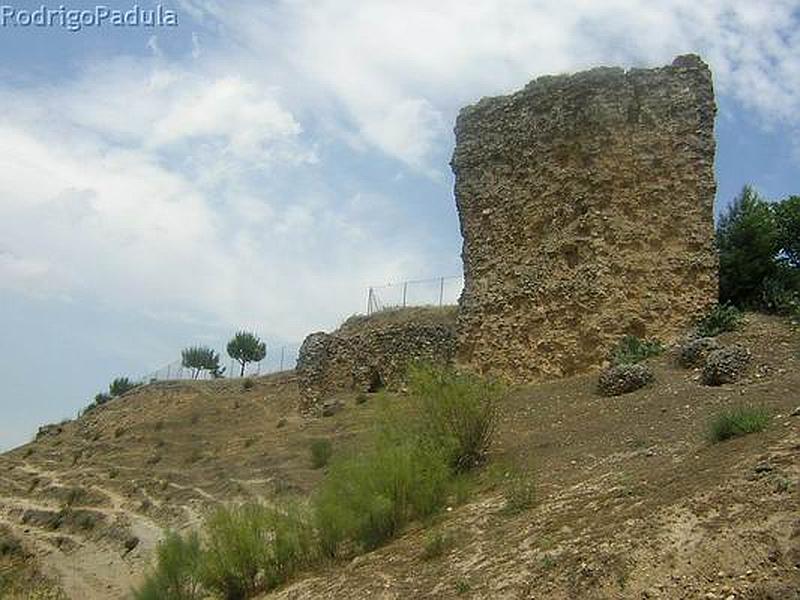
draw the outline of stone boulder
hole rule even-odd
[[[712,386],[718,386],[734,382],[740,379],[743,375],[751,361],[751,354],[748,349],[740,345],[732,345],[711,352],[706,358],[702,373],[702,380],[705,385]]]
[[[606,396],[617,396],[629,393],[635,391],[648,385],[654,380],[654,376],[651,370],[645,364],[629,364],[609,367],[601,373],[598,382],[598,390],[601,395]]]
[[[715,338],[709,337],[698,337],[691,338],[682,343],[679,347],[677,361],[679,365],[685,368],[693,368],[702,366],[705,362],[707,357],[710,353],[720,349],[722,346]]]

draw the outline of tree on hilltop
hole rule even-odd
[[[215,378],[219,378],[223,376],[224,368],[221,369],[219,363],[219,354],[207,347],[204,346],[188,347],[182,351],[182,366],[193,371],[192,378],[197,379],[202,371],[207,371]]]
[[[243,331],[240,331],[230,340],[227,346],[227,352],[229,356],[240,364],[240,376],[244,375],[246,365],[251,362],[260,362],[266,355],[266,345],[255,334]]]

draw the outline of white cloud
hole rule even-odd
[[[297,95],[294,99],[314,113],[338,122],[330,127],[336,131],[349,126],[362,141],[422,171],[437,167],[455,109],[482,96],[508,92],[538,75],[606,64],[658,65],[668,62],[678,53],[699,52],[710,61],[720,91],[756,111],[765,121],[784,120],[796,126],[800,118],[800,33],[796,0],[773,0],[757,4],[746,0],[671,0],[655,3],[650,0],[573,0],[510,1],[478,0],[473,2],[410,0],[400,3],[389,0],[301,0],[296,2],[268,4],[240,1],[227,3],[225,12],[209,8],[205,14],[221,21],[228,37],[255,57],[255,70],[267,64],[270,75],[291,83]],[[349,138],[358,149],[358,139]]]
[[[170,319],[210,318],[229,327],[244,322],[261,322],[272,334],[299,340],[311,326],[331,325],[343,313],[361,304],[362,289],[375,278],[400,274],[410,262],[423,260],[413,249],[400,253],[389,243],[377,251],[364,252],[361,226],[381,232],[394,225],[381,223],[381,215],[354,214],[324,191],[279,193],[263,183],[273,177],[280,182],[314,176],[317,160],[314,141],[303,141],[301,125],[279,100],[275,89],[239,75],[221,76],[165,64],[118,60],[94,66],[72,83],[56,90],[45,86],[20,89],[0,89],[0,97],[10,109],[0,126],[0,236],[4,243],[0,266],[4,287],[24,292],[84,298]],[[58,111],[59,121],[42,118]]]
[[[4,242],[0,276],[17,289],[95,297],[152,315],[210,315],[224,323],[271,318],[274,332],[294,339],[361,306],[362,289],[371,283],[428,274],[435,259],[415,220],[415,205],[392,196],[394,188],[408,190],[419,175],[446,177],[453,119],[459,107],[482,96],[508,92],[540,74],[567,71],[599,64],[663,65],[680,52],[699,51],[711,62],[720,92],[751,108],[767,122],[800,125],[800,37],[794,2],[779,0],[758,4],[736,0],[650,2],[645,0],[504,2],[308,0],[274,3],[180,0],[185,14],[196,20],[203,36],[203,50],[194,34],[191,49],[177,59],[165,53],[149,58],[114,57],[92,63],[69,82],[20,88],[0,83],[0,100],[7,111],[0,124],[0,237]],[[371,180],[370,154],[393,161],[384,187]],[[442,187],[442,203],[451,202]],[[391,178],[400,169],[403,181]]]

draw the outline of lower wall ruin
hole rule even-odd
[[[366,327],[356,332],[313,333],[306,338],[300,350],[296,371],[298,375],[301,397],[301,413],[314,414],[319,412],[324,401],[337,393],[348,392],[373,392],[383,388],[396,389],[401,386],[409,366],[417,362],[449,364],[455,355],[456,340],[454,326],[440,323],[425,323],[408,322],[385,325],[373,328]]]

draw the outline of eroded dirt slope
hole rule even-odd
[[[85,600],[127,597],[130,588],[139,580],[156,544],[167,528],[179,530],[197,525],[208,510],[219,503],[307,493],[321,474],[310,467],[308,446],[314,437],[334,438],[351,435],[367,418],[356,413],[310,423],[297,417],[297,387],[291,374],[254,379],[249,389],[240,381],[158,383],[140,388],[78,419],[49,429],[33,442],[0,456],[0,520],[37,560],[43,571],[57,579],[70,598]]]
[[[596,376],[588,375],[515,390],[507,402],[489,465],[477,475],[472,498],[423,526],[418,524],[390,545],[349,562],[339,562],[309,573],[270,595],[276,598],[649,598],[800,599],[800,362],[800,333],[786,320],[751,315],[744,331],[722,336],[722,342],[742,342],[754,352],[754,363],[744,381],[715,389],[700,385],[698,372],[677,368],[669,355],[651,361],[657,383],[633,394],[611,399],[595,395]],[[57,579],[70,599],[124,598],[141,574],[163,529],[194,527],[210,507],[223,502],[311,492],[323,473],[310,467],[309,442],[318,437],[332,438],[335,448],[348,443],[373,420],[376,402],[343,397],[344,409],[333,417],[307,421],[297,416],[297,385],[290,375],[259,378],[249,390],[239,380],[149,385],[0,457],[0,523],[21,540],[46,576]],[[766,432],[711,445],[706,436],[707,421],[722,409],[743,402],[765,405],[774,417]],[[504,510],[504,473],[513,469],[529,469],[534,475],[537,499],[533,508],[514,515]],[[422,560],[426,538],[439,530],[453,540],[442,557]]]
[[[422,553],[431,529],[419,527],[388,546],[344,565],[337,564],[269,596],[277,598],[487,598],[578,599],[625,598],[790,600],[800,598],[800,337],[788,321],[752,315],[744,331],[721,336],[722,342],[742,342],[754,352],[754,363],[744,381],[715,389],[699,385],[699,372],[677,368],[669,355],[651,361],[658,379],[653,387],[616,398],[601,398],[594,393],[596,376],[579,377],[518,390],[507,406],[492,463],[533,469],[537,491],[536,507],[512,517],[504,509],[503,485],[490,471],[481,475],[483,490],[476,499],[445,514],[433,527],[455,541],[439,559],[423,560]],[[763,405],[774,415],[768,431],[716,444],[707,441],[707,421],[722,409],[740,403]]]

